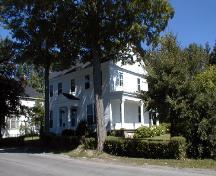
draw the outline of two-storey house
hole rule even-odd
[[[123,128],[129,130],[135,129],[141,126],[149,126],[152,122],[149,118],[149,112],[147,112],[141,99],[137,98],[137,94],[140,90],[147,91],[148,89],[148,85],[144,77],[145,72],[142,65],[139,63],[122,65],[121,62],[109,61],[102,63],[102,85],[103,95],[104,115],[107,131]],[[65,129],[75,129],[77,126],[80,120],[85,119],[89,125],[95,124],[94,92],[93,89],[93,72],[91,64],[87,62],[87,64],[75,67],[57,74],[54,77],[50,78],[50,131],[59,134]]]
[[[18,115],[15,115],[11,118],[6,117],[6,125],[5,129],[2,130],[2,134],[3,138],[10,137],[17,137],[19,136],[28,134],[28,133],[30,129],[32,133],[38,134],[39,132],[40,126],[30,125],[30,120],[31,122],[32,118],[28,117],[22,113]],[[22,106],[26,108],[31,109],[36,105],[36,101],[43,103],[41,102],[43,102],[42,96],[42,94],[38,93],[36,90],[31,87],[27,85],[24,88],[24,92],[22,96],[20,98],[20,102]],[[31,130],[30,128],[31,126]]]

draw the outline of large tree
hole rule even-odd
[[[20,62],[24,62],[36,65],[38,67],[44,68],[45,92],[45,131],[48,132],[49,130],[49,72],[52,67],[53,62],[58,65],[58,69],[60,65],[66,66],[70,66],[74,60],[72,59],[76,52],[74,48],[75,45],[68,45],[68,37],[64,30],[67,29],[67,14],[74,17],[74,10],[73,3],[69,3],[70,10],[69,12],[66,5],[70,1],[48,0],[43,1],[33,0],[25,1],[9,0],[2,0],[0,3],[0,18],[1,22],[10,32],[17,50],[17,60]],[[71,29],[76,26],[76,21],[72,22],[71,20]],[[70,36],[70,44],[71,44],[73,40],[73,36]],[[68,49],[71,52],[67,52]]]
[[[180,47],[177,43],[175,36],[171,35],[167,35],[161,39],[159,44],[157,48],[152,51],[147,52],[146,57],[146,68],[148,73],[147,77],[147,81],[149,85],[149,92],[142,92],[141,97],[145,100],[148,110],[155,110],[159,113],[159,117],[160,121],[167,121],[171,123],[171,135],[175,136],[178,132],[176,128],[177,123],[179,114],[177,109],[181,102],[182,96],[184,96],[184,90],[187,86],[186,80],[188,75],[187,70],[187,64],[184,57],[183,53]]]
[[[214,65],[215,63],[216,65],[216,40],[215,43],[211,52],[210,53],[210,64]]]
[[[190,87],[186,101],[186,106],[182,114],[185,119],[185,136],[189,143],[189,155],[195,157],[208,157],[212,154],[216,157],[216,73],[216,66],[210,66],[202,72],[196,75],[194,79],[190,84]]]
[[[168,21],[173,15],[173,9],[167,1],[163,0],[147,0],[143,1],[135,0],[123,0],[119,1],[115,0],[103,0],[99,1],[95,0],[82,0],[80,1],[76,1],[77,11],[78,15],[77,18],[79,22],[78,33],[81,49],[80,55],[83,61],[90,61],[93,66],[94,98],[96,109],[97,133],[97,150],[102,151],[106,135],[106,131],[104,119],[104,113],[101,82],[101,62],[112,59],[123,59],[127,56],[129,56],[126,50],[133,48],[135,53],[139,51],[139,55],[143,54],[142,42],[149,44],[156,41],[161,31],[163,31],[167,25]]]
[[[142,92],[141,96],[145,101],[149,110],[153,109],[157,109],[161,121],[171,122],[171,135],[174,136],[182,134],[183,127],[185,127],[185,115],[188,111],[187,110],[187,101],[190,94],[190,83],[198,73],[205,69],[208,63],[209,58],[207,53],[204,48],[195,44],[188,45],[190,46],[182,50],[177,42],[175,36],[169,34],[161,39],[160,43],[158,47],[152,51],[149,51],[146,55],[146,66],[148,73],[147,77],[147,81],[149,85],[149,92]]]
[[[44,95],[44,72],[43,68],[39,67],[39,68],[32,64],[30,65],[23,63],[19,64],[17,64],[17,67],[16,76],[21,79],[26,79],[28,86],[32,87],[33,88],[39,93],[42,95]]]
[[[0,139],[2,136],[2,131],[1,129],[5,127],[6,123],[6,118],[10,118],[10,117],[15,115],[18,114],[18,113],[20,109],[20,105],[19,96],[22,94],[23,90],[21,83],[14,79],[14,74],[15,74],[14,70],[16,69],[14,62],[14,52],[12,47],[12,43],[7,39],[0,41],[0,96],[1,94],[0,103]]]

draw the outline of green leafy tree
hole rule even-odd
[[[213,49],[210,54],[210,64],[212,65],[216,64],[216,41],[213,47]]]
[[[19,96],[22,94],[23,90],[21,83],[17,81],[13,78],[14,76],[15,65],[13,61],[14,57],[14,52],[12,48],[12,43],[7,39],[0,41],[0,96],[1,94],[0,103],[0,139],[2,136],[2,128],[4,128],[6,124],[6,117],[9,118],[12,116],[17,115],[19,112],[20,106]]]
[[[191,83],[190,86],[190,93],[188,97],[187,104],[187,113],[184,113],[185,119],[186,131],[185,135],[190,144],[189,154],[194,157],[206,157],[212,154],[216,155],[216,110],[216,66],[211,66],[203,72],[199,73]]]
[[[141,96],[144,100],[149,110],[156,109],[159,114],[159,119],[162,121],[167,121],[171,123],[171,129],[170,131],[172,136],[178,135],[178,131],[176,129],[177,123],[179,120],[179,114],[178,110],[180,107],[182,102],[182,98],[184,95],[184,91],[187,86],[186,79],[187,81],[187,64],[183,53],[179,45],[177,44],[176,37],[170,34],[161,39],[159,46],[155,50],[151,51],[146,54],[146,68],[148,73],[147,80],[149,87],[149,92],[142,92]]]
[[[27,85],[33,88],[39,93],[44,94],[44,72],[42,68],[40,67],[38,68],[33,65],[28,65],[24,63],[25,64],[17,64],[17,68],[16,75],[18,78],[23,79],[24,76],[27,81]]]
[[[16,51],[18,61],[33,64],[37,67],[44,69],[45,93],[45,131],[48,132],[49,130],[49,72],[54,63],[56,68],[62,68],[62,66],[70,66],[74,60],[73,59],[73,54],[77,55],[74,49],[74,45],[70,45],[70,48],[69,48],[65,39],[69,40],[67,35],[64,31],[66,27],[68,21],[67,14],[73,15],[75,11],[73,11],[73,3],[70,3],[70,11],[68,12],[65,5],[70,1],[49,0],[43,1],[32,0],[28,1],[6,0],[2,0],[0,3],[0,19],[2,24],[7,27],[11,34],[14,39],[14,46],[16,46],[17,52]],[[72,43],[72,36],[70,39],[70,43]],[[70,49],[69,53],[66,49]]]
[[[184,132],[185,122],[185,118],[184,113],[187,113],[187,103],[188,97],[190,93],[190,82],[194,79],[195,75],[205,69],[208,62],[209,57],[204,48],[195,44],[190,45],[189,47],[183,50],[177,43],[176,37],[170,34],[161,39],[160,44],[156,49],[147,53],[146,67],[148,72],[147,79],[149,86],[149,92],[142,92],[141,96],[145,101],[149,110],[153,109],[157,109],[159,113],[159,117],[161,121],[167,121],[171,123],[171,129],[170,131],[172,136],[180,135]]]
[[[167,25],[168,21],[173,15],[173,9],[167,1],[163,0],[148,0],[144,1],[130,0],[115,1],[105,0],[100,1],[92,0],[88,1],[84,0],[76,2],[78,16],[77,18],[79,22],[78,33],[81,48],[79,56],[80,55],[83,62],[88,61],[92,62],[93,68],[94,96],[95,96],[97,127],[97,150],[102,151],[106,135],[106,131],[104,119],[104,113],[101,82],[101,62],[112,59],[117,61],[117,59],[127,61],[130,57],[128,49],[133,48],[134,52],[142,56],[144,52],[141,46],[143,42],[150,44],[157,41],[160,32],[164,30]],[[71,21],[73,21],[71,17]]]

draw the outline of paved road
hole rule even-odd
[[[49,154],[34,154],[26,153],[12,152],[5,150],[0,149],[0,176],[142,176],[203,176],[216,176],[216,171],[209,170],[181,169],[165,167],[155,166],[142,166],[138,167],[125,165],[118,165],[109,163],[94,161],[75,159],[59,155]]]

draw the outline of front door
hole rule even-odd
[[[68,114],[67,109],[66,107],[62,107],[61,109],[60,107],[59,116],[59,124],[60,132],[61,132],[65,129],[67,128],[67,118]]]
[[[70,121],[71,119],[71,126],[72,128],[76,127],[77,123],[77,108],[72,107],[71,110],[71,114],[70,119],[71,117]]]

